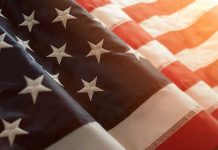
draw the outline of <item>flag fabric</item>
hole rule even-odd
[[[191,150],[195,149],[204,150],[211,150],[216,148],[218,144],[218,121],[210,115],[188,95],[180,90],[175,84],[170,81],[151,65],[144,56],[132,49],[98,22],[92,16],[73,1],[51,0],[46,1],[42,0],[35,1],[31,0],[1,0],[1,28],[5,30],[15,41],[16,45],[20,45],[43,67],[39,69],[49,72],[55,81],[59,83],[59,90],[56,90],[53,94],[61,93],[65,92],[60,87],[61,86],[87,111],[91,114],[96,121],[100,124],[122,145],[127,149],[134,150],[150,149],[175,150]],[[106,145],[106,148],[96,148],[97,150],[106,149],[123,149],[120,145],[103,131],[90,132],[97,137],[103,136],[102,141],[93,139],[91,134],[85,138],[77,139],[77,135],[74,140],[84,142],[84,146],[81,150],[86,150],[89,144],[98,145]],[[56,149],[73,149],[77,144],[70,141],[71,137],[61,143],[56,138],[57,144]],[[2,53],[10,48],[5,49],[10,44],[2,33],[1,39],[2,45]],[[105,2],[104,0],[90,1],[84,2],[92,7]],[[28,90],[24,85],[19,92],[19,96],[31,96],[26,94]],[[46,92],[53,87],[48,85],[47,81],[43,88]],[[60,118],[64,119],[71,120],[71,116],[65,116],[62,114],[58,114]],[[23,82],[26,80],[35,79],[40,80],[35,76],[27,76]],[[38,101],[33,93],[32,101],[36,106]],[[9,59],[5,56],[1,56],[9,62],[5,64],[10,64]],[[16,57],[11,60],[15,61],[12,66],[16,66]],[[59,108],[59,106],[54,106],[51,111]],[[73,106],[67,105],[70,108],[74,109],[77,105]],[[49,104],[44,105],[54,104],[50,98]],[[52,81],[46,74],[46,79]],[[22,128],[25,133],[29,130]],[[6,71],[8,67],[1,67]],[[48,146],[51,144],[43,140]],[[118,21],[121,25],[123,20]],[[57,97],[61,98],[64,96],[60,95]],[[15,53],[13,55],[17,56],[19,54]],[[7,110],[7,105],[3,108]],[[0,137],[0,141],[5,140]],[[12,71],[16,72],[14,67]],[[113,12],[112,8],[109,12]],[[57,147],[61,144],[61,148]],[[122,11],[120,15],[122,18]]]
[[[143,10],[144,8],[142,7],[155,8],[151,5],[158,5],[162,7],[168,7],[163,3],[159,2],[147,4],[140,3],[140,1],[134,5],[130,5],[125,8],[124,9],[126,13],[133,17],[136,22],[150,34],[151,34],[154,39],[157,40],[175,55],[177,59],[181,61],[184,65],[206,82],[217,92],[218,79],[217,72],[217,66],[218,52],[216,49],[217,30],[216,26],[217,22],[215,18],[217,17],[216,8],[218,4],[218,1],[215,0],[203,1],[204,0],[190,1],[189,0],[181,4],[181,2],[175,1],[172,2],[168,1],[173,6],[179,5],[181,6],[173,10],[173,7],[168,8],[172,10],[171,13],[163,13],[161,14],[155,13],[150,16],[141,18],[142,20],[135,18],[129,9],[134,9],[141,5]],[[159,24],[160,28],[149,27],[153,24]],[[217,113],[214,112],[214,115],[217,116]],[[175,41],[179,41],[176,45]],[[116,1],[119,3],[122,1]],[[172,21],[175,19],[176,21]]]
[[[173,53],[175,57],[193,72],[203,80],[215,90],[215,92],[218,92],[218,73],[217,69],[218,63],[217,64],[218,56],[217,45],[216,41],[217,37],[217,22],[215,18],[217,17],[217,9],[218,1],[214,0],[205,1],[203,0],[190,0],[179,2],[181,1],[154,1],[150,3],[146,3],[146,1],[138,1],[132,2],[127,0],[125,4],[119,0],[115,0],[116,4],[117,4],[135,21],[147,32],[152,36],[152,41],[156,41],[160,42],[163,46]],[[144,11],[146,7],[149,11]],[[217,116],[216,111],[213,115]],[[154,10],[161,10],[158,12]],[[173,7],[168,7],[171,5]]]
[[[113,149],[124,150],[124,148],[101,127],[76,101],[45,72],[26,51],[23,46],[14,39],[11,35],[6,33],[1,25],[1,36],[4,40],[0,42],[1,49],[0,56],[0,106],[1,113],[0,114],[1,121],[0,126],[0,150],[39,150],[43,149],[52,150],[71,150],[72,148],[75,150],[90,149],[88,150],[104,149],[109,150]]]
[[[120,0],[113,0],[117,4],[134,20],[152,36],[152,40],[157,40],[175,55],[179,60],[200,77],[206,82],[217,92],[218,80],[218,73],[216,69],[218,65],[217,61],[218,57],[217,44],[216,40],[217,38],[217,21],[213,18],[217,18],[217,9],[218,1],[214,0],[210,0],[206,1],[202,0],[189,0],[181,1],[177,0],[175,1],[167,0],[163,1],[161,0],[148,3],[145,1],[141,0],[133,2],[130,0],[123,2]]]
[[[111,30],[127,43],[134,49],[140,53],[147,59],[167,77],[173,81],[180,89],[184,91],[203,107],[207,111],[211,113],[215,117],[218,119],[218,94],[212,90],[210,86],[204,82],[202,78],[197,75],[188,67],[184,65],[183,61],[175,56],[159,41],[154,38],[152,34],[144,28],[147,27],[151,31],[156,32],[153,30],[161,30],[161,31],[165,29],[160,23],[150,21],[146,27],[145,25],[146,19],[153,15],[157,14],[161,14],[168,11],[170,12],[174,10],[177,10],[187,4],[191,3],[190,0],[178,3],[173,7],[169,7],[168,3],[176,3],[171,1],[163,1],[154,2],[150,4],[146,4],[142,2],[138,1],[126,1],[112,0],[114,1],[104,0],[77,0],[78,4],[79,3],[97,18],[103,22],[107,28]],[[209,2],[199,1],[196,5],[201,8],[200,6],[204,6],[206,5],[208,9],[214,5]],[[139,25],[137,23],[142,20],[142,17],[144,17],[145,21]],[[163,10],[158,7],[162,7],[164,6],[167,8]],[[217,53],[217,52],[212,49],[213,53]],[[165,38],[170,40],[175,38]],[[149,9],[148,10],[147,5],[150,5]],[[189,58],[190,62],[193,59]],[[213,76],[215,73],[212,70]],[[180,43],[178,40],[176,43]],[[211,54],[209,55],[213,56],[215,55]],[[202,63],[204,60],[201,59]],[[199,56],[203,54],[202,52]],[[193,60],[198,60],[198,58]],[[153,18],[157,18],[156,16]]]

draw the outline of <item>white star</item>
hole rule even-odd
[[[0,133],[0,137],[3,138],[3,137],[7,137],[11,146],[13,145],[15,138],[18,135],[22,135],[29,134],[28,132],[20,128],[19,127],[21,120],[21,118],[11,123],[8,122],[2,119],[3,124],[4,126],[4,130]]]
[[[18,39],[18,43],[25,49],[28,49],[34,52],[29,45],[29,40],[25,41],[21,40],[19,37],[15,37]]]
[[[18,26],[27,26],[30,32],[31,32],[32,29],[35,24],[39,24],[40,23],[36,20],[34,18],[35,11],[34,10],[30,16],[25,16],[27,15],[23,14],[24,20],[25,21]]]
[[[66,26],[68,19],[77,19],[77,18],[71,15],[70,14],[71,7],[67,8],[66,10],[62,11],[56,8],[55,9],[58,15],[52,22],[57,22],[61,21],[65,29],[66,29]]]
[[[59,78],[59,73],[58,73],[54,75],[53,75],[49,73],[48,73],[50,77],[52,77],[59,85],[63,86],[60,82],[58,78]]]
[[[6,33],[4,33],[0,35],[0,50],[3,48],[9,48],[13,47],[13,46],[5,42],[4,40],[6,36]]]
[[[66,53],[65,52],[66,46],[66,42],[62,47],[58,48],[55,47],[51,45],[53,51],[54,52],[49,55],[45,57],[56,57],[57,60],[60,65],[61,62],[63,57],[74,57]]]
[[[58,78],[59,78],[59,73],[58,73],[54,75],[52,75],[52,76],[55,81],[60,85],[63,86],[60,82]]]
[[[26,86],[23,90],[18,93],[21,94],[31,94],[32,100],[33,98],[33,102],[35,105],[37,97],[40,91],[41,92],[47,92],[52,90],[48,88],[43,85],[42,84],[42,80],[43,82],[44,75],[43,75],[39,77],[34,80],[29,78],[30,77],[24,76],[27,86],[26,84]]]
[[[131,49],[129,50],[125,53],[132,54],[136,57],[139,62],[140,58],[144,59],[145,57],[135,50]]]
[[[102,48],[104,40],[105,39],[102,40],[96,45],[92,43],[88,42],[91,48],[91,51],[87,54],[86,58],[87,57],[95,55],[97,59],[98,63],[100,63],[100,59],[102,54],[106,53],[110,52],[109,51],[103,48]]]
[[[84,87],[85,88],[83,88],[79,91],[77,92],[80,93],[87,93],[89,97],[89,98],[91,102],[94,92],[100,92],[105,90],[99,89],[101,88],[96,87],[97,77],[96,77],[90,82],[89,82],[82,80]]]
[[[2,13],[2,9],[0,9],[0,16],[7,19]]]

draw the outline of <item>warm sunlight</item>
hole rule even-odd
[[[0,150],[150,150],[218,150],[218,0],[74,0],[0,0]]]

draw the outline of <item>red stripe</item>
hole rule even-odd
[[[129,21],[119,26],[114,29],[113,28],[113,32],[117,35],[132,47],[135,49],[136,49],[142,46],[149,41],[153,40],[152,39],[152,37],[139,26],[139,25],[132,21]]]
[[[216,147],[218,146],[218,123],[213,117],[208,114],[204,113],[206,112],[201,112],[187,123],[174,134],[157,148],[157,150],[212,150]]]
[[[150,4],[146,3],[138,3],[127,7],[123,9],[125,12],[137,22],[141,22],[150,17],[156,15],[167,15],[177,11],[178,10],[184,7],[193,2],[195,1],[193,0],[158,0],[157,2],[151,3]]]
[[[103,6],[107,4],[109,4],[112,2],[109,0],[76,0],[78,3],[88,11],[90,12],[99,7]]]
[[[200,69],[196,71],[196,74],[202,78],[200,79],[202,79],[212,87],[214,87],[218,85],[218,61],[215,62],[211,64],[206,67]]]
[[[215,33],[218,29],[218,20],[217,22],[218,14],[218,6],[215,7],[203,15],[199,20],[189,27],[183,30],[169,32],[165,34],[161,35],[156,38],[161,43],[163,44],[175,54],[186,48],[193,48],[203,43],[204,42]]]
[[[192,86],[196,84],[196,83],[200,81],[200,79],[191,71],[185,66],[178,61],[172,63],[163,69],[162,68],[162,73],[165,75],[175,83],[180,89],[184,91],[188,89]]]
[[[216,118],[218,119],[218,109],[217,109],[210,114],[212,115]]]

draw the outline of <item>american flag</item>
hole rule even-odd
[[[0,131],[1,129],[0,138],[0,150],[39,150],[43,149],[54,150],[59,150],[63,149],[68,150],[73,149],[77,150],[86,149],[96,150],[97,149],[119,149],[123,150],[125,149],[97,123],[65,90],[56,83],[42,67],[38,64],[35,61],[25,50],[30,46],[17,42],[15,38],[1,26],[0,32],[1,34],[1,40],[0,45],[1,49],[0,58],[0,67],[2,68],[0,72],[0,116],[1,120]]]
[[[169,31],[174,30],[177,26],[181,26],[179,28],[187,22],[186,19],[180,19],[182,23],[178,24],[175,20],[180,16],[184,17],[184,16],[189,14],[191,9],[197,8],[201,10],[201,14],[206,9],[212,8],[217,2],[212,3],[209,1],[199,0],[190,6],[188,2],[184,1],[180,2],[164,1],[160,1],[149,3],[144,2],[146,1],[123,1],[115,0],[111,2],[107,0],[105,1],[98,1],[94,0],[90,2],[82,0],[78,0],[78,2],[104,23],[109,28],[134,49],[140,53],[147,59],[167,77],[173,81],[178,87],[190,96],[206,110],[211,113],[218,119],[218,94],[214,91],[211,88],[202,77],[197,75],[189,66],[200,65],[199,62],[203,65],[202,63],[206,63],[209,61],[214,61],[217,56],[217,52],[213,49],[200,51],[202,49],[192,52],[188,50],[184,50],[188,58],[184,58],[191,62],[185,63],[166,47],[158,38],[156,34],[159,33],[159,37],[163,32],[169,35]],[[172,47],[175,48],[174,44],[179,44],[183,41],[187,43],[194,43],[190,40],[196,41],[194,37],[186,41],[184,34],[181,34],[179,39],[175,41]],[[211,69],[209,75],[210,79],[215,80],[217,71],[212,71],[215,69]],[[167,37],[165,39],[172,43],[176,39],[173,35],[171,38]],[[172,16],[160,16],[169,13],[170,11]],[[195,27],[199,30],[204,30],[204,28]],[[181,10],[180,9],[188,5],[185,10]],[[171,3],[177,3],[170,8]],[[174,12],[177,10],[183,11],[181,12]],[[197,56],[202,57],[204,58],[197,58]],[[203,6],[208,6],[205,8],[201,7]],[[211,83],[216,84],[216,81]],[[198,38],[199,34],[195,36]],[[184,37],[184,40],[180,39]],[[213,60],[209,59],[213,57]],[[191,60],[197,60],[195,62]],[[201,75],[205,77],[205,74]]]
[[[172,15],[186,6],[192,4],[192,0],[187,0],[180,3],[171,0],[159,1],[151,1],[147,4],[143,1],[95,0],[77,0],[81,7],[75,1],[47,0],[40,0],[36,1],[30,0],[0,0],[0,30],[0,69],[0,109],[0,117],[2,122],[0,126],[0,150],[10,149],[17,150],[37,150],[41,149],[58,150],[120,150],[124,149],[133,150],[153,149],[168,150],[214,150],[218,145],[218,118],[218,94],[208,85],[206,80],[190,68],[191,64],[186,65],[164,42],[169,44],[171,40],[161,35],[153,36],[158,32],[153,30],[158,29],[163,30],[158,25],[149,27],[144,22],[158,15]],[[176,43],[171,44],[182,44],[178,38]],[[146,27],[150,29],[154,34],[147,31]],[[171,46],[178,50],[182,47]],[[168,4],[175,3],[175,8]],[[202,1],[200,4],[205,5]],[[89,13],[83,9],[87,9]]]

